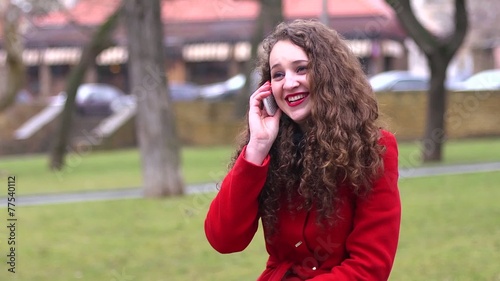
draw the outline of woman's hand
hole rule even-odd
[[[269,116],[263,107],[262,100],[266,97],[272,95],[270,82],[266,82],[251,95],[249,105],[249,119],[250,139],[246,149],[245,158],[248,161],[258,165],[261,165],[268,153],[272,145],[278,134],[280,117],[282,113],[280,109],[277,110],[274,116]]]

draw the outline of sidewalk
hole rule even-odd
[[[24,206],[37,205],[54,204],[78,202],[93,201],[99,201],[142,198],[142,190],[139,188],[127,188],[125,189],[119,189],[99,191],[80,192],[56,194],[34,195],[30,195],[20,196],[16,198],[16,206]],[[500,161],[493,163],[484,163],[465,165],[457,165],[415,168],[406,168],[400,170],[400,179],[444,175],[463,174],[470,173],[483,172],[500,171]],[[208,183],[204,184],[188,185],[184,193],[191,194],[213,192],[217,191],[216,183]],[[0,197],[0,207],[6,207],[8,200],[4,197]]]

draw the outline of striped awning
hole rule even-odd
[[[213,61],[225,61],[233,58],[237,61],[247,61],[250,57],[250,49],[251,47],[249,42],[241,42],[234,44],[219,42],[221,43],[206,43],[190,44],[183,47],[182,54],[184,60],[190,62]],[[373,55],[376,52],[381,52],[384,56],[395,57],[401,57],[403,54],[403,45],[399,42],[390,40],[374,41],[364,39],[362,40],[347,40],[348,45],[356,56],[361,57],[365,57]]]
[[[183,47],[182,52],[183,59],[190,62],[213,61],[225,61],[233,58],[238,61],[244,61],[250,59],[250,50],[251,46],[249,42],[240,42],[235,44],[223,43],[206,43],[190,44]]]
[[[217,43],[201,43],[185,45],[182,49],[182,54],[184,61],[189,62],[218,61],[226,61],[234,58],[237,61],[247,61],[250,57],[250,50],[251,46],[249,42],[240,42],[233,44],[222,42]],[[26,49],[23,53],[23,58],[25,65],[29,66],[42,65],[72,65],[77,64],[80,59],[82,50],[80,47],[60,47],[58,48],[36,49]],[[371,56],[376,52],[391,57],[400,57],[404,54],[402,44],[396,41],[389,40],[375,41],[365,40],[346,40],[349,46],[356,56],[361,57]],[[122,64],[128,62],[128,51],[126,47],[122,46],[114,46],[103,51],[96,59],[97,65],[105,65]],[[4,50],[0,50],[0,65],[5,64],[6,54]]]
[[[35,49],[27,49],[23,51],[23,60],[26,66],[32,66],[45,64],[46,65],[74,65],[78,63],[80,59],[82,51],[82,48],[78,47],[57,47],[59,48]],[[121,46],[117,46],[106,49],[97,56],[96,61],[97,65],[106,65],[127,63],[128,57],[128,52],[126,48]],[[0,50],[0,64],[4,66],[6,59],[6,53],[4,50]]]

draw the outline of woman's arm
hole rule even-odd
[[[396,252],[399,237],[401,214],[401,205],[397,183],[398,179],[398,154],[396,141],[394,135],[384,131],[380,143],[386,147],[384,158],[384,175],[376,181],[370,195],[365,198],[357,198],[353,224],[353,229],[346,242],[346,249],[349,256],[340,265],[333,268],[331,273],[320,275],[308,280],[321,281],[331,280],[342,281],[352,280],[375,281],[386,281],[391,271]]]
[[[246,147],[244,147],[233,167],[223,181],[219,192],[211,204],[205,222],[205,233],[210,244],[219,252],[226,253],[241,251],[246,248],[251,241],[258,227],[258,197],[266,180],[269,163],[269,151],[278,134],[281,111],[277,111],[275,115],[271,116],[261,107],[263,99],[272,94],[270,82],[266,82],[257,89],[251,96],[249,101],[248,128],[250,132],[249,141]]]
[[[269,156],[266,157],[261,165],[257,165],[249,162],[244,158],[246,146],[242,151],[234,166],[223,180],[220,190],[212,202],[207,214],[205,221],[205,233],[208,240],[214,249],[222,253],[229,253],[241,251],[245,249],[251,241],[258,227],[258,197],[266,179],[269,163]]]

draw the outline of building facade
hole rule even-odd
[[[167,75],[170,82],[205,84],[221,81],[242,72],[245,64],[250,58],[250,42],[255,24],[260,8],[259,1],[249,0],[168,0],[162,2],[161,13],[164,24],[164,40]],[[72,66],[79,62],[83,46],[89,42],[93,32],[121,4],[120,0],[78,0],[74,6],[64,11],[57,11],[30,19],[31,26],[24,33],[25,42],[24,61],[27,66],[28,90],[37,96],[44,97],[54,95],[64,90],[66,78]],[[384,1],[360,0],[345,1],[341,0],[329,0],[327,6],[328,24],[342,34],[355,54],[359,57],[367,75],[393,69],[406,69],[407,63],[404,42],[406,35],[398,23],[393,11]],[[127,66],[126,31],[122,23],[112,36],[117,45],[108,49],[98,56],[94,67],[88,71],[84,82],[100,82],[112,84],[128,92]],[[283,0],[283,15],[286,20],[320,18],[323,11],[322,0]],[[4,65],[5,55],[0,49],[0,65]]]

